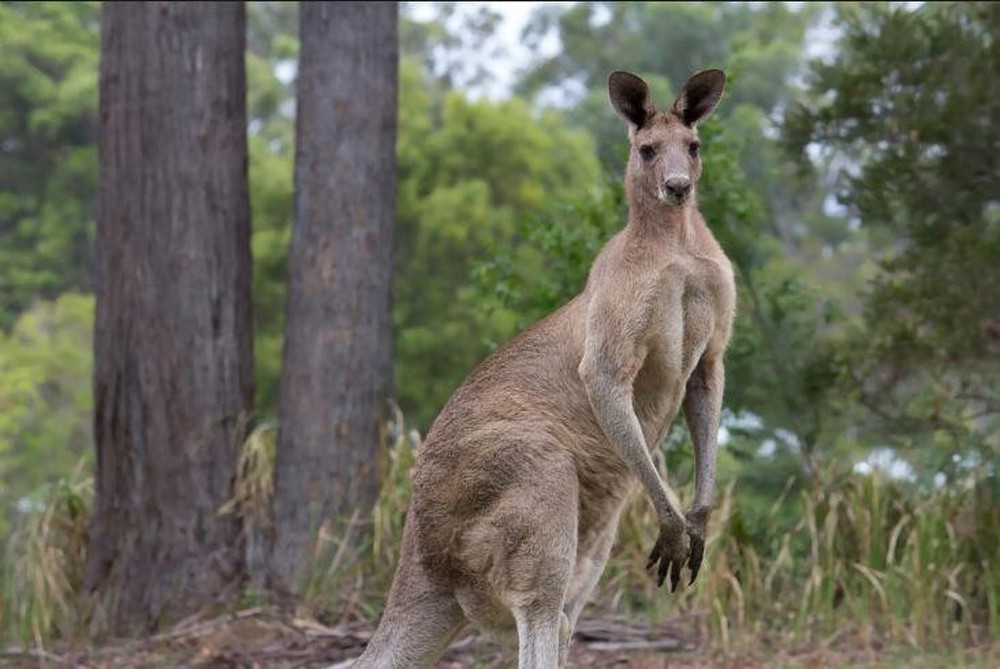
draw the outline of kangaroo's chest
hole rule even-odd
[[[711,342],[728,331],[735,294],[731,271],[727,266],[709,258],[690,256],[678,260],[664,269],[659,284],[648,356],[635,381],[634,392],[635,407],[649,438],[664,431],[677,413],[688,379]]]
[[[681,354],[681,365],[685,378],[689,375],[712,339],[718,336],[720,330],[728,330],[734,299],[735,289],[731,272],[728,266],[712,258],[694,257],[685,263],[688,267],[675,291],[680,293],[673,296],[673,312],[683,321],[678,343]],[[669,310],[665,317],[672,318]]]
[[[719,329],[727,327],[733,299],[732,277],[728,267],[709,257],[688,256],[674,262],[664,270],[659,286],[658,307],[655,311],[657,322],[653,332],[653,347],[658,351],[651,362],[660,366],[665,374],[686,380],[712,338],[717,335]]]

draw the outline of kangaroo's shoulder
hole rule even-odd
[[[647,286],[656,282],[662,260],[662,253],[655,244],[635,234],[633,229],[627,227],[616,234],[606,243],[593,262],[589,274],[584,295],[589,298],[599,293],[624,293],[642,289]]]

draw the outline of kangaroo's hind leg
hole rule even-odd
[[[567,656],[570,625],[564,609],[567,592],[574,572],[577,544],[579,491],[575,468],[570,461],[553,456],[534,463],[534,476],[527,479],[528,485],[519,486],[499,506],[491,524],[495,528],[502,528],[501,557],[494,564],[494,579],[500,599],[506,602],[517,628],[519,669],[555,669],[564,665]]]
[[[578,556],[575,573],[568,592],[564,609],[568,618],[571,636],[575,629],[581,613],[587,603],[603,572],[607,563],[617,534],[618,524],[621,508],[614,515],[603,532],[597,539],[589,554]]]
[[[568,630],[568,621],[561,607],[526,607],[513,609],[513,614],[517,625],[519,669],[554,669],[565,666],[567,644],[564,633]]]
[[[465,617],[452,592],[433,582],[420,562],[413,533],[413,523],[408,520],[404,529],[403,543],[400,561],[381,621],[365,651],[352,667],[356,669],[407,669],[432,666],[465,624]]]

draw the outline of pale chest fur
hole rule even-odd
[[[650,447],[654,447],[663,437],[677,413],[684,394],[687,381],[704,355],[721,355],[729,339],[735,300],[735,287],[731,267],[726,259],[707,255],[680,254],[658,270],[651,287],[654,306],[649,331],[649,352],[634,384],[634,405]]]

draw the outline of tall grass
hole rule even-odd
[[[623,520],[617,546],[598,594],[598,605],[626,601],[654,619],[676,612],[704,613],[709,632],[723,649],[739,649],[742,643],[771,639],[802,648],[823,648],[842,644],[873,649],[901,645],[923,650],[958,649],[985,644],[998,638],[1000,593],[1000,508],[995,490],[985,482],[962,490],[939,490],[922,495],[912,487],[880,476],[852,474],[831,477],[776,503],[770,513],[775,532],[768,542],[751,541],[744,529],[737,483],[725,489],[711,524],[707,558],[696,584],[676,597],[657,590],[643,570],[645,552],[651,544],[655,519],[644,500],[636,499]],[[788,505],[796,521],[792,527],[780,530]]]
[[[909,647],[929,652],[952,651],[989,643],[1000,634],[1000,501],[995,478],[985,478],[975,485],[924,492],[878,475],[843,473],[798,489],[790,487],[764,513],[765,536],[748,531],[750,508],[742,505],[739,481],[732,482],[722,492],[709,529],[707,556],[697,582],[673,595],[657,588],[643,566],[658,525],[647,501],[638,494],[623,516],[617,544],[589,612],[648,618],[653,624],[677,613],[696,617],[712,646],[728,652],[768,646],[798,649]],[[316,540],[313,568],[303,586],[301,605],[305,611],[331,624],[351,619],[377,619],[398,560],[403,524],[410,497],[410,470],[422,440],[398,415],[385,426],[384,483],[372,513],[325,525]],[[52,488],[46,501],[15,534],[8,548],[0,612],[7,641],[32,639],[38,645],[52,638],[79,635],[83,617],[77,604],[84,560],[86,520],[91,492],[89,480],[81,478]],[[224,510],[265,525],[274,455],[272,428],[255,432],[246,442],[232,504]]]
[[[84,574],[87,528],[93,491],[92,480],[78,470],[71,478],[47,487],[8,540],[3,561],[3,579],[0,585],[0,625],[5,641],[31,642],[40,647],[53,637],[68,638],[81,635],[86,617],[80,595]]]
[[[327,523],[322,527],[314,549],[315,562],[311,573],[302,591],[302,603],[310,613],[321,619],[336,623],[351,618],[377,619],[399,558],[403,526],[410,498],[410,472],[422,439],[416,430],[407,429],[401,413],[396,409],[392,420],[386,423],[382,431],[387,457],[382,460],[382,486],[369,518],[360,518],[357,513],[335,525]]]
[[[696,583],[674,594],[658,589],[644,567],[658,525],[648,502],[638,494],[623,516],[615,549],[595,596],[591,611],[647,617],[652,623],[678,613],[699,614],[706,636],[722,650],[737,650],[769,640],[784,647],[829,648],[845,645],[873,650],[902,646],[923,650],[957,650],[990,642],[1000,633],[1000,501],[992,478],[977,485],[922,493],[912,485],[874,475],[850,473],[832,475],[803,489],[778,496],[764,521],[775,532],[762,539],[747,532],[738,481],[724,489],[710,527],[706,561]],[[403,431],[401,420],[391,432],[390,465],[373,517],[372,543],[356,553],[357,561],[346,571],[328,568],[312,585],[305,600],[312,606],[374,620],[381,608],[396,564],[410,488],[408,472],[421,441],[416,433]]]

